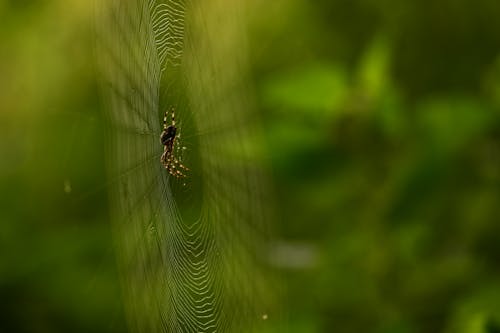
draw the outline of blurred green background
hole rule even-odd
[[[500,2],[493,0],[315,0],[256,0],[248,3],[248,40],[255,98],[264,128],[276,201],[275,244],[269,258],[283,276],[286,287],[283,303],[289,332],[340,332],[409,333],[417,332],[500,333],[500,12]],[[0,0],[0,332],[125,332],[126,326],[121,301],[109,223],[103,143],[105,136],[93,63],[92,6],[86,0]]]

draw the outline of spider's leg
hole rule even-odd
[[[172,114],[171,112],[172,121],[172,125],[175,126],[175,110],[176,109],[172,108]]]
[[[181,172],[181,171],[177,169],[174,163],[172,163],[168,168],[168,172],[173,176],[177,178],[183,178],[187,176]]]
[[[189,171],[190,169],[181,163],[178,159],[174,157],[174,165],[178,166],[179,168],[184,170]]]
[[[180,154],[179,157],[180,155],[179,159],[178,159],[174,157],[174,163],[179,166],[179,168],[183,169],[184,170],[189,171],[190,169],[183,165],[182,162],[182,154],[185,147],[181,147],[181,146],[177,144],[176,149]],[[178,140],[177,143],[179,143]]]
[[[185,177],[187,176],[182,172],[182,170],[186,170],[184,166],[180,163],[178,159],[172,156],[171,167],[172,171],[171,174],[174,174],[177,178]]]
[[[166,129],[167,129],[167,117],[168,111],[166,111],[164,115],[163,122],[163,128]]]
[[[174,169],[175,175],[178,178],[185,178],[186,176],[185,174],[180,171],[181,170],[176,169],[175,171]]]
[[[190,171],[190,169],[181,163],[179,163],[178,166],[182,169],[188,171]]]
[[[164,166],[165,167],[167,166],[168,160],[169,159],[167,150],[165,150],[161,156],[160,160],[161,162]]]

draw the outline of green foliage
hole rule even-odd
[[[268,68],[265,59],[258,64],[268,73],[257,77],[258,85],[264,88],[260,96],[283,216],[279,231],[292,243],[304,242],[316,249],[316,260],[302,269],[286,273],[291,282],[292,316],[299,324],[305,317],[316,322],[318,332],[496,332],[499,327],[496,291],[500,284],[496,261],[500,252],[498,217],[500,163],[498,159],[500,115],[496,86],[499,81],[497,67],[487,64],[497,58],[500,50],[491,40],[481,43],[473,41],[472,36],[497,39],[478,32],[494,28],[495,23],[471,20],[470,12],[480,16],[500,8],[484,1],[473,6],[444,3],[437,5],[403,2],[334,1],[314,4],[294,0],[295,11],[320,13],[315,21],[308,17],[294,17],[287,27],[279,26],[281,35],[296,36],[300,41],[300,49],[282,41],[272,50],[273,56],[284,59],[282,67]],[[304,40],[300,30],[306,20],[315,33]],[[470,49],[473,44],[474,56],[463,62]],[[460,34],[456,28],[460,25],[470,33]],[[300,65],[287,63],[291,53],[296,61]],[[426,8],[442,12],[442,18]],[[401,32],[410,32],[407,39],[402,38]]]

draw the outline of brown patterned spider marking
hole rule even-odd
[[[183,165],[179,159],[174,156],[174,150],[179,151],[180,147],[176,146],[176,142],[180,135],[179,133],[177,136],[177,128],[175,125],[175,118],[174,111],[172,108],[171,116],[172,120],[170,125],[167,126],[167,120],[168,112],[169,111],[165,112],[163,123],[163,130],[160,137],[160,141],[164,147],[164,152],[161,157],[161,162],[163,165],[171,175],[177,178],[185,178],[186,176],[185,172],[190,170],[187,167]]]

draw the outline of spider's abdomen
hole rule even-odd
[[[162,145],[166,145],[174,139],[176,135],[176,127],[172,125],[170,125],[163,131],[160,138]]]

